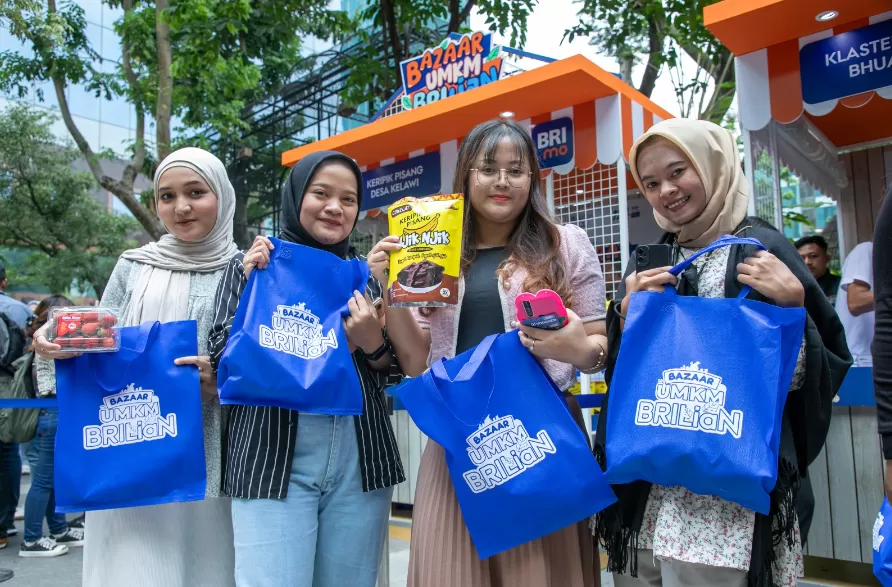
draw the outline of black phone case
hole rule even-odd
[[[657,244],[653,245],[639,245],[634,252],[636,260],[636,271],[642,271],[655,268],[670,266],[674,264],[672,258],[672,246],[667,244]]]

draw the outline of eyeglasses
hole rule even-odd
[[[517,168],[509,169],[489,167],[483,168],[472,168],[469,170],[475,172],[477,183],[483,187],[489,187],[499,180],[503,171],[510,186],[516,188],[523,188],[528,186],[532,172]]]

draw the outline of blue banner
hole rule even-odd
[[[532,130],[532,138],[537,150],[540,169],[549,169],[568,164],[574,159],[574,146],[573,123],[572,118],[564,117],[534,126]]]
[[[892,85],[892,20],[887,20],[846,33],[841,34],[806,45],[800,49],[799,58],[803,100],[810,105],[858,94]]]
[[[362,210],[366,210],[388,206],[404,197],[422,197],[436,194],[440,192],[440,152],[435,152],[377,168],[363,173],[364,193],[362,204]]]

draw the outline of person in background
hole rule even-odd
[[[833,305],[836,301],[837,295],[840,285],[840,277],[830,272],[828,267],[831,257],[828,252],[828,245],[823,236],[813,235],[800,238],[794,245],[802,259],[824,293]]]
[[[22,462],[19,445],[15,443],[8,443],[0,442],[0,548],[5,548],[8,542],[8,536],[11,528],[15,533],[14,518],[20,495],[20,488],[22,472]],[[24,331],[32,313],[25,304],[5,294],[8,284],[8,279],[5,267],[0,263],[0,313],[4,314],[13,324]],[[11,384],[13,374],[5,368],[0,368],[0,384]],[[0,572],[0,581],[2,581],[3,572]]]
[[[33,454],[28,456],[31,461],[31,485],[25,504],[25,518],[24,539],[18,556],[25,558],[40,558],[60,556],[69,553],[69,547],[83,546],[84,534],[83,530],[69,527],[64,514],[56,513],[54,490],[54,448],[58,417],[57,408],[42,408],[39,413],[35,438],[28,444]],[[74,306],[73,302],[64,296],[50,296],[41,301],[36,310],[36,318],[28,328],[33,332],[48,322],[51,307]],[[21,368],[29,369],[36,397],[56,397],[54,388],[42,390],[37,386],[37,372],[33,350],[17,361]],[[45,518],[52,537],[43,537],[43,524]]]
[[[875,327],[872,349],[874,390],[877,408],[878,426],[885,463],[885,494],[892,503],[892,184],[890,186],[875,223],[874,240],[876,247],[872,262],[872,272],[874,279],[873,297],[874,301]]]
[[[854,367],[872,367],[871,344],[873,339],[875,318],[874,307],[874,284],[872,259],[874,251],[873,243],[866,242],[858,245],[849,253],[843,266],[840,287],[836,302],[836,310],[844,327],[849,348],[854,360]]]

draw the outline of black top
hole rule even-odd
[[[768,587],[773,585],[771,563],[774,559],[774,545],[792,539],[795,516],[789,515],[795,501],[800,476],[815,459],[823,448],[829,428],[833,399],[853,361],[846,344],[843,327],[834,309],[788,239],[774,228],[759,218],[747,217],[732,234],[755,238],[789,268],[805,289],[805,374],[802,387],[788,395],[783,416],[777,484],[771,494],[770,515],[756,514],[747,587]],[[597,515],[596,532],[608,555],[608,571],[625,573],[628,562],[637,572],[637,562],[629,558],[642,523],[650,489],[648,482],[637,481],[632,483],[612,486],[618,501]],[[610,397],[609,386],[622,341],[622,331],[617,312],[612,307],[607,314],[608,346],[606,377],[608,385],[598,424],[594,450],[599,463],[605,467],[605,445]],[[756,252],[754,245],[732,245],[726,272],[725,298],[738,296],[742,286],[737,279],[737,265]],[[677,286],[678,295],[698,295],[697,270],[692,267],[682,273]],[[618,306],[625,293],[625,282],[621,280],[613,306]],[[767,303],[773,303],[754,290],[747,298]],[[660,243],[674,244],[674,235],[667,233],[661,238]],[[623,277],[634,271],[636,261],[632,258]]]
[[[282,408],[231,405],[223,406],[225,427],[223,437],[223,490],[229,497],[284,499],[287,495],[297,431],[298,412]],[[404,481],[405,477],[383,390],[385,385],[399,381],[400,371],[395,359],[389,374],[370,369],[361,349],[352,354],[363,392],[364,407],[362,416],[354,416],[363,490],[370,491],[396,485]],[[244,252],[239,252],[230,260],[217,290],[213,324],[209,334],[209,353],[215,373],[226,345],[241,295],[247,282],[242,262]],[[381,285],[370,276],[366,291],[373,300],[381,297]]]
[[[465,276],[465,288],[460,313],[457,337],[456,356],[476,346],[489,335],[505,332],[504,319],[496,270],[507,257],[507,247],[495,247],[488,249],[480,249]]]
[[[875,318],[875,332],[872,345],[874,386],[878,420],[878,430],[882,437],[883,454],[886,459],[892,459],[892,189],[891,187],[884,201],[875,225],[873,256]]]
[[[842,277],[832,274],[829,270],[821,277],[816,279],[819,286],[827,297],[831,304],[835,304]]]

